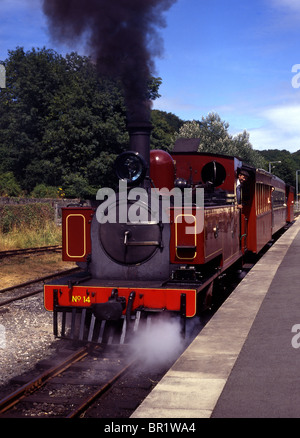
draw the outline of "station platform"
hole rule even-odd
[[[131,418],[300,418],[300,347],[300,334],[300,327],[293,327],[300,323],[300,220],[299,218],[278,240],[251,270],[191,344],[133,414]]]

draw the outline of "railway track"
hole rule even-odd
[[[62,246],[57,245],[53,245],[51,246],[39,247],[23,249],[16,249],[12,250],[0,251],[0,259],[5,257],[9,257],[19,255],[33,254],[41,252],[46,252],[61,251],[62,247]]]
[[[128,418],[170,367],[171,363],[166,364],[157,370],[151,363],[151,370],[141,371],[140,364],[136,363],[142,359],[137,359],[133,356],[128,355],[129,345],[102,344],[95,347],[88,345],[72,353],[64,354],[63,358],[54,357],[51,362],[47,360],[37,364],[33,370],[35,374],[37,367],[43,370],[33,377],[31,373],[25,377],[26,384],[23,376],[12,379],[3,394],[5,395],[0,401],[0,418],[76,418],[80,417],[91,418]],[[62,345],[69,345],[69,342],[64,340]],[[12,387],[15,389],[12,393],[7,393]],[[212,315],[207,315],[208,321]],[[203,326],[208,322],[203,320]],[[146,361],[144,356],[141,361]],[[193,335],[197,334],[197,329]]]
[[[34,285],[59,276],[64,275],[78,271],[78,267],[66,270],[53,274],[47,275],[31,280],[0,289],[0,307],[8,304],[14,301],[29,297],[42,292],[44,290],[41,288],[34,290],[31,289]],[[34,254],[38,253],[45,252],[61,251],[62,246],[56,245],[52,245],[54,246],[49,246],[32,248],[11,250],[4,251],[0,251],[0,258],[10,257],[19,255]],[[16,294],[16,296],[5,299],[5,292],[11,292]],[[22,293],[21,290],[26,288],[26,293]],[[29,291],[28,292],[28,288],[32,290]],[[1,282],[0,285],[1,288]]]
[[[23,294],[22,289],[32,288],[34,285],[38,285],[38,283],[42,283],[47,280],[57,277],[70,274],[79,271],[79,268],[75,267],[67,270],[62,271],[57,273],[44,276],[28,281],[8,287],[0,290],[0,307],[11,303],[12,302],[38,294],[43,292],[43,288],[40,288],[28,291]],[[5,294],[9,292],[16,293],[16,296],[5,299]]]
[[[134,373],[130,372],[132,359],[117,353],[115,349],[111,358],[104,346],[102,345],[97,350],[87,346],[80,352],[73,352],[68,354],[70,363],[66,365],[62,364],[63,360],[56,358],[51,364],[46,367],[42,365],[43,371],[33,378],[27,378],[25,384],[18,383],[17,389],[13,380],[7,387],[5,392],[1,391],[1,396],[6,395],[0,402],[0,417],[10,417],[14,418],[25,417],[58,418],[62,417],[73,418],[80,416],[92,418],[122,418],[128,418],[133,411],[155,385],[156,376],[150,377],[144,373],[141,378],[134,366]],[[143,381],[142,395],[136,398],[133,394]],[[111,403],[114,407],[110,412],[106,404],[110,397],[112,397]],[[157,372],[158,381],[166,370]],[[120,409],[116,408],[116,401],[124,404]],[[7,394],[12,387],[15,387],[14,394]],[[125,377],[134,374],[134,377]],[[250,264],[246,269],[250,269]],[[116,396],[112,396],[115,391]],[[125,345],[120,347],[129,347]]]
[[[25,417],[50,418],[77,418],[83,415],[85,411],[103,396],[132,366],[136,361],[123,354],[119,349],[113,350],[97,347],[85,346],[56,361],[47,368],[42,370],[39,374],[0,400],[0,418],[21,418]]]

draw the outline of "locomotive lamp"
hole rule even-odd
[[[144,159],[138,152],[130,151],[126,151],[117,157],[115,164],[115,170],[118,178],[121,180],[127,181],[128,185],[132,186],[137,185],[144,180],[147,170],[147,165]]]

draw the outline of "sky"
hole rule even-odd
[[[222,120],[228,122],[230,134],[235,135],[246,130],[250,135],[250,141],[255,149],[285,149],[293,153],[300,149],[300,0],[178,0],[165,15],[167,26],[160,31],[164,44],[164,50],[161,57],[155,59],[155,69],[154,75],[162,78],[160,93],[162,97],[154,102],[154,109],[170,112],[185,120],[200,120],[212,111],[218,113]],[[40,0],[0,0],[0,60],[6,60],[8,51],[20,46],[27,50],[46,47],[64,55],[68,52],[75,51],[83,55],[89,55],[77,40],[67,47],[52,41],[48,31],[46,18],[43,14]]]

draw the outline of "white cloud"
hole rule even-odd
[[[300,12],[300,5],[299,0],[271,0],[271,3],[275,6],[281,8],[287,8],[293,11],[297,11]]]
[[[294,30],[298,31],[299,27],[300,15],[300,4],[299,0],[267,0],[274,11],[274,14],[270,14],[272,17],[273,26],[277,31],[282,30],[280,31],[290,32]]]
[[[266,149],[286,149],[293,152],[300,150],[300,105],[288,105],[284,106],[280,106],[267,109],[263,111],[260,115],[264,121],[263,125],[260,128],[249,130],[250,136],[250,140],[254,148],[259,150]]]
[[[266,119],[270,121],[277,126],[280,126],[282,131],[286,133],[300,133],[300,123],[299,125],[300,117],[300,105],[290,105],[288,106],[284,106],[272,108],[264,111],[264,115]]]
[[[222,119],[230,124],[229,130],[230,134],[235,135],[245,129],[250,135],[250,141],[254,149],[260,150],[267,149],[285,149],[291,152],[300,151],[300,105],[291,104],[272,106],[260,110],[256,107],[251,109],[242,105],[232,105],[221,107],[207,108],[183,102],[185,100],[161,98],[154,102],[154,108],[164,111],[171,112],[175,114],[184,120],[191,120],[195,119],[199,120],[209,112],[214,111],[218,113]]]
[[[189,102],[184,99],[184,97],[177,96],[168,98],[166,97],[162,97],[158,99],[153,102],[153,109],[155,109],[176,114],[176,115],[184,120],[201,119],[203,112],[203,108],[198,105]]]

